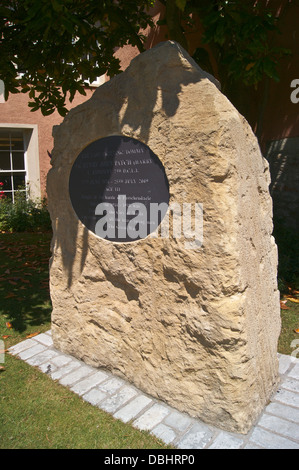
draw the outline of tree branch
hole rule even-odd
[[[188,44],[181,24],[182,16],[181,10],[178,8],[174,0],[166,0],[165,4],[166,6],[166,10],[165,14],[166,22],[169,34],[169,38],[177,42],[188,51]]]

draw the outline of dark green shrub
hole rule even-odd
[[[15,194],[15,200],[14,204],[8,197],[2,197],[0,200],[0,231],[19,232],[23,232],[27,231],[31,232],[38,231],[47,231],[51,230],[51,222],[47,207],[46,200],[44,199],[38,202],[27,198],[24,192],[20,192]]]
[[[288,287],[291,286],[297,289],[299,288],[299,235],[294,230],[289,228],[284,221],[278,220],[274,220],[274,230],[273,234],[275,238],[278,249],[278,256],[279,260],[278,267],[278,279],[279,289],[281,293],[288,293]]]

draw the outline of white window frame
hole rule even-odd
[[[41,198],[40,175],[39,155],[38,136],[38,125],[27,124],[5,123],[0,123],[0,129],[5,129],[9,131],[23,131],[25,150],[24,154],[25,172],[25,180],[27,184],[30,199],[34,200],[38,200]]]

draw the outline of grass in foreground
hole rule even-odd
[[[278,256],[279,260],[278,271],[278,285],[281,295],[281,319],[282,323],[281,332],[278,345],[278,352],[289,355],[299,346],[299,238],[298,233],[288,228],[283,221],[276,220],[274,223],[274,235],[278,248]],[[297,346],[292,347],[292,341],[297,342]]]
[[[46,375],[22,361],[7,355],[5,366],[6,370],[0,374],[0,449],[7,449],[161,449],[165,448],[158,439],[148,433],[139,431],[128,424],[125,424],[99,409],[85,402],[78,396],[66,388],[55,382]]]
[[[288,301],[287,297],[282,296],[282,300],[281,304],[283,308],[281,310],[281,323],[282,321],[281,332],[278,344],[278,352],[283,354],[290,355],[299,347],[299,294],[294,294],[289,297],[293,299]]]
[[[5,352],[5,361],[0,372],[0,449],[7,449],[156,449],[169,448],[149,433],[140,431],[115,419],[110,415],[85,402],[81,398],[33,367]],[[50,253],[49,245],[51,237],[51,233],[0,233],[0,293],[1,297],[0,314],[0,350],[2,340],[5,350],[30,336],[50,329],[51,305],[48,286],[48,265]]]

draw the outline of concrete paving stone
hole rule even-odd
[[[296,363],[293,368],[292,368],[288,374],[288,378],[289,377],[299,380],[299,363]]]
[[[55,351],[50,349],[47,349],[29,358],[26,362],[31,365],[34,366],[38,366],[47,361],[49,361],[54,357],[58,355],[59,354]]]
[[[105,410],[106,412],[113,413],[123,405],[125,404],[131,399],[137,395],[137,391],[133,388],[129,386],[125,386],[115,394],[116,395],[111,396],[101,403],[101,409]]]
[[[280,403],[275,403],[271,402],[265,409],[265,412],[274,415],[284,418],[287,420],[294,422],[298,424],[299,424],[299,409],[294,408]]]
[[[149,406],[149,404],[153,402],[153,400],[144,395],[139,395],[130,402],[120,409],[114,414],[114,417],[121,420],[126,423],[133,419],[147,407]]]
[[[175,411],[173,411],[166,417],[164,422],[168,425],[177,430],[181,432],[185,432],[189,425],[190,427],[194,421],[195,420],[186,415],[182,413]]]
[[[169,409],[162,405],[158,403],[156,403],[132,423],[134,424],[133,425],[137,427],[138,429],[143,430],[151,430],[163,420],[169,413]]]
[[[70,386],[77,382],[81,379],[89,375],[93,372],[93,368],[89,366],[85,365],[81,365],[81,366],[75,369],[75,370],[64,376],[59,380],[60,384],[66,386]]]
[[[299,408],[299,393],[295,393],[285,389],[281,388],[275,395],[273,399],[273,401],[277,401],[285,404]]]
[[[51,374],[58,370],[57,369],[54,365],[47,361],[47,362],[44,363],[38,366],[38,367],[42,372],[51,376]]]
[[[94,388],[82,396],[83,400],[84,400],[95,406],[98,405],[101,401],[107,397],[107,394],[102,391],[100,391],[97,387],[95,388]]]
[[[27,339],[9,348],[9,352],[14,355],[18,355],[21,352],[38,344],[37,342],[32,339]]]
[[[74,369],[79,368],[81,364],[80,362],[75,360],[71,360],[71,362],[70,362],[61,368],[57,369],[51,376],[53,380],[60,380],[63,376],[68,374],[74,370]]]
[[[298,440],[299,442],[299,428],[297,424],[291,422],[279,417],[266,414],[263,414],[257,424],[261,427],[265,428],[275,433],[282,435],[291,439]]]
[[[55,357],[51,359],[51,365],[52,363],[55,367],[60,368],[64,366],[72,361],[72,359],[70,356],[63,354],[57,353],[59,354]]]
[[[41,333],[35,337],[37,341],[45,345],[45,346],[52,347],[53,345],[53,341],[51,335],[45,333]]]
[[[180,440],[177,444],[178,449],[202,449],[206,447],[213,437],[213,433],[209,427],[203,423],[195,423],[192,427]]]
[[[90,376],[81,380],[71,387],[71,390],[76,393],[80,395],[82,395],[86,393],[91,389],[99,384],[108,378],[107,374],[101,371],[99,371],[94,373]]]
[[[265,449],[299,449],[299,444],[281,436],[276,435],[272,432],[265,430],[259,427],[255,427],[250,437],[250,442],[259,446]]]
[[[177,436],[174,430],[168,426],[162,423],[161,423],[150,432],[167,444],[171,444],[176,438]]]
[[[296,362],[296,358],[294,356],[284,355],[278,355],[279,361],[279,374],[283,375],[286,374],[291,365]]]
[[[286,378],[281,385],[281,388],[289,390],[295,392],[299,391],[299,381],[296,379],[290,378]]]
[[[125,381],[119,378],[116,378],[112,377],[112,378],[101,384],[100,383],[99,390],[100,390],[106,393],[113,394],[120,388],[124,385],[125,385]]]
[[[35,345],[23,351],[18,354],[18,357],[23,360],[26,361],[33,356],[37,354],[46,350],[47,349],[44,345],[37,343]]]
[[[239,449],[243,446],[244,442],[244,441],[233,435],[224,431],[219,433],[208,448],[211,449]]]

